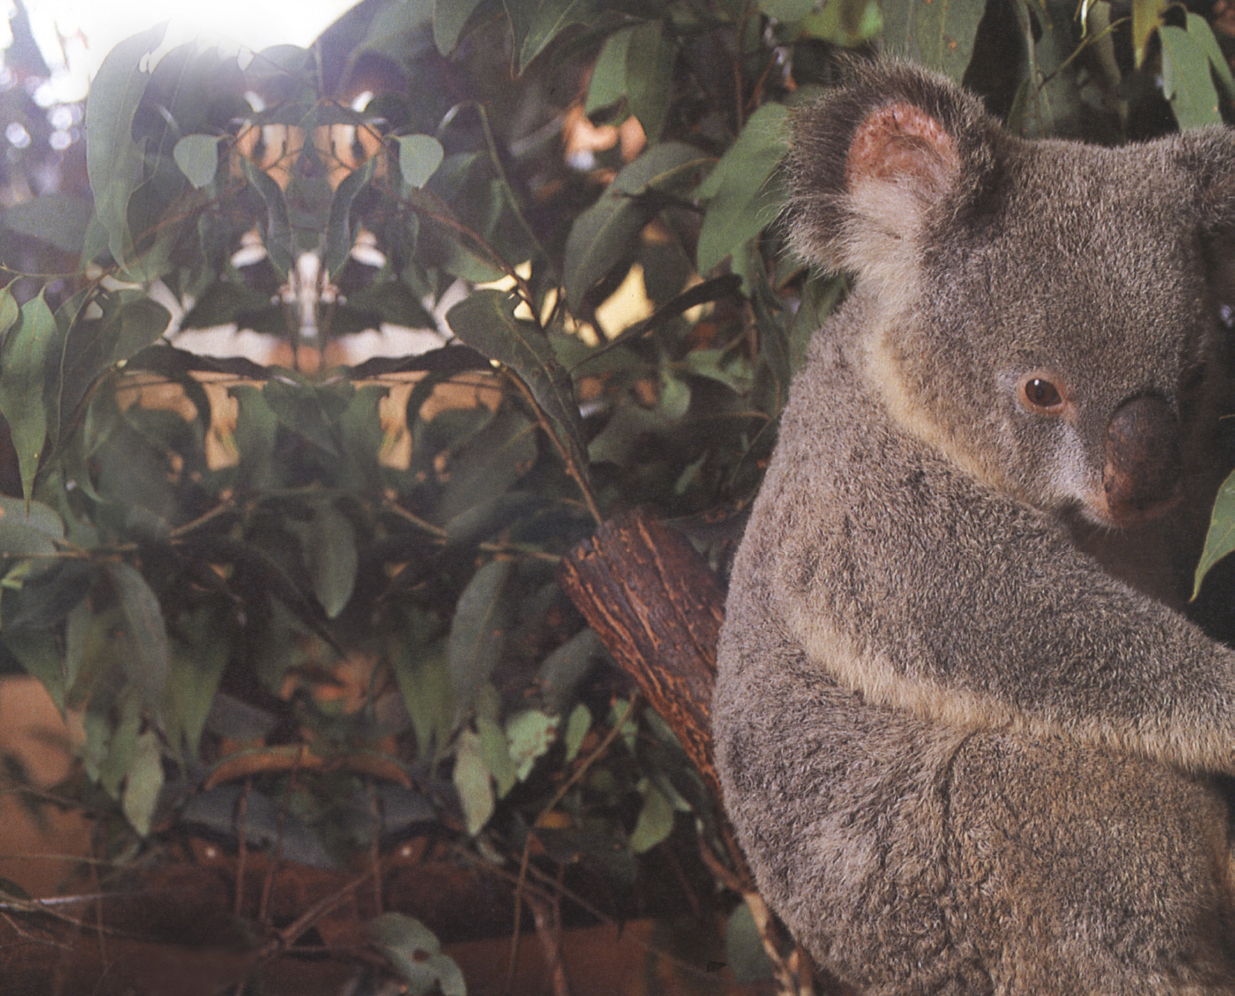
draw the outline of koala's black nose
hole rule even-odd
[[[1140,395],[1124,402],[1112,416],[1107,426],[1104,477],[1104,490],[1110,518],[1118,525],[1132,525],[1150,518],[1172,506],[1181,496],[1181,450],[1179,424],[1176,414],[1168,403],[1155,395]]]

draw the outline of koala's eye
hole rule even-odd
[[[1022,387],[1024,401],[1031,410],[1043,412],[1050,412],[1059,408],[1063,402],[1059,389],[1051,382],[1043,378],[1034,377],[1026,380]]]

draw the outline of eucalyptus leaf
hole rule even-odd
[[[632,29],[626,52],[625,78],[628,104],[631,114],[637,118],[650,143],[658,140],[664,127],[673,92],[673,76],[677,53],[676,42],[660,21],[648,21]]]
[[[672,802],[650,781],[645,779],[640,786],[643,797],[643,803],[629,842],[632,851],[637,854],[645,852],[665,840],[673,830],[675,814]]]
[[[469,729],[463,729],[456,740],[456,751],[453,772],[453,783],[458,792],[463,811],[467,834],[475,836],[489,820],[495,808],[495,801],[490,769],[484,758],[480,737]]]
[[[368,931],[373,942],[386,956],[395,970],[407,984],[405,991],[411,996],[427,996],[431,993],[439,993],[443,996],[466,996],[466,986],[458,965],[441,951],[440,943],[434,934],[418,920],[401,913],[391,912],[380,915],[369,922]]]
[[[986,4],[977,2],[950,2],[946,0],[881,0],[885,46],[893,54],[944,73],[960,84],[971,59],[978,26],[985,12]]]
[[[1192,598],[1196,597],[1205,576],[1216,563],[1235,550],[1235,472],[1226,478],[1220,488],[1213,507],[1210,525],[1199,562],[1195,571]]]
[[[161,725],[170,663],[170,646],[159,600],[142,575],[132,566],[124,562],[114,562],[105,565],[105,569],[115,586],[130,643],[126,663],[129,680],[141,690],[144,703],[151,718]]]
[[[161,752],[157,734],[153,731],[146,731],[137,738],[136,745],[126,777],[122,798],[122,807],[125,817],[136,832],[143,837],[149,834],[164,780],[161,759]]]
[[[448,55],[454,50],[470,17],[483,0],[433,0],[433,34],[436,47],[442,55]]]
[[[324,262],[327,275],[333,279],[348,259],[355,241],[350,222],[350,211],[355,198],[369,185],[374,175],[378,161],[378,157],[372,157],[351,172],[341,181],[331,197],[326,230]]]
[[[1202,45],[1184,29],[1164,24],[1158,31],[1162,46],[1162,70],[1163,92],[1181,129],[1187,129],[1222,123],[1217,92],[1213,81],[1209,56]]]
[[[404,182],[415,188],[423,187],[437,170],[444,158],[444,151],[440,142],[431,136],[422,134],[412,134],[397,137],[396,142],[399,152],[399,166]]]
[[[456,724],[470,711],[479,688],[488,680],[503,651],[513,612],[510,584],[514,564],[507,560],[493,560],[481,567],[472,577],[459,598],[450,630],[448,649]]]
[[[165,26],[158,26],[127,39],[108,53],[91,83],[85,114],[85,127],[87,135],[86,164],[97,219],[107,232],[109,248],[114,259],[123,264],[131,257],[133,240],[129,227],[129,203],[131,195],[145,179],[145,151],[133,138],[133,124],[150,79],[140,68],[144,60],[162,42]]]
[[[15,204],[0,211],[0,225],[13,232],[39,239],[65,252],[80,256],[86,240],[86,233],[94,213],[94,206],[88,199],[58,192],[49,192],[27,201]]]
[[[621,170],[595,204],[580,215],[572,224],[565,251],[563,278],[567,302],[572,309],[579,309],[587,291],[610,272],[623,259],[632,258],[636,236],[662,206],[651,194],[655,192],[682,193],[689,187],[695,172],[710,160],[696,147],[678,142],[656,144]]]
[[[0,413],[8,421],[13,445],[17,454],[23,493],[29,500],[47,434],[48,423],[44,400],[44,390],[49,354],[57,333],[56,321],[41,292],[20,308],[20,323],[9,328],[0,351]]]
[[[578,408],[573,395],[573,383],[568,373],[560,364],[544,333],[532,324],[514,317],[518,301],[513,295],[495,290],[482,290],[474,292],[447,313],[447,322],[462,341],[487,356],[513,369],[528,387],[559,449],[581,476],[587,472]]]
[[[177,166],[194,187],[200,189],[212,183],[217,172],[220,137],[197,134],[191,134],[179,139],[173,149],[173,157]]]

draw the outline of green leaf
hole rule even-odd
[[[563,279],[568,304],[572,310],[578,310],[587,291],[608,274],[620,260],[634,258],[639,233],[661,207],[661,203],[648,195],[655,192],[682,193],[688,189],[695,171],[710,161],[701,151],[685,143],[669,142],[655,145],[621,170],[597,202],[575,219],[566,244]]]
[[[11,231],[39,239],[66,252],[80,255],[84,249],[87,231],[94,213],[94,207],[88,199],[60,193],[52,192],[12,206],[0,211],[0,224]]]
[[[24,496],[29,499],[46,438],[48,425],[44,396],[49,350],[56,337],[57,329],[54,316],[41,293],[21,307],[19,324],[11,327],[5,336],[0,354],[0,411],[9,424],[13,445],[17,453]]]
[[[208,606],[203,606],[178,622],[169,660],[168,690],[170,703],[169,732],[170,741],[178,748],[182,739],[192,757],[197,755],[202,731],[213,704],[231,649],[217,613]]]
[[[985,4],[971,0],[882,0],[885,45],[890,53],[944,73],[959,83],[969,65],[978,26],[985,11]]]
[[[117,360],[128,360],[140,351],[158,340],[169,327],[172,317],[168,309],[149,298],[141,297],[122,306],[118,315],[119,325],[117,338],[113,351],[113,358]]]
[[[758,928],[747,903],[740,903],[730,916],[726,925],[725,938],[726,964],[739,982],[748,983],[770,978],[772,974],[772,968],[766,954]]]
[[[1202,45],[1184,29],[1164,24],[1158,31],[1162,46],[1162,70],[1163,92],[1181,129],[1187,129],[1222,123],[1217,92],[1213,82],[1210,59]]]
[[[650,143],[656,142],[661,135],[673,93],[673,78],[677,52],[676,42],[660,21],[650,21],[632,28],[626,52],[625,79],[630,112],[638,119]]]
[[[393,968],[408,984],[405,991],[411,996],[427,996],[431,993],[439,993],[443,996],[466,996],[466,987],[462,973],[454,960],[441,953],[440,943],[434,934],[417,919],[397,912],[391,912],[379,916],[368,923],[368,931],[374,943],[389,960]]]
[[[1230,99],[1235,99],[1235,78],[1211,28],[1204,18],[1196,14],[1188,13],[1186,22],[1188,35],[1197,42],[1205,52],[1212,70],[1217,76]]]
[[[505,492],[527,472],[537,455],[534,425],[512,408],[504,407],[481,430],[452,456],[449,465],[449,477],[438,508],[438,517],[449,522],[476,504],[489,501]]]
[[[560,452],[573,463],[579,474],[584,474],[587,467],[577,404],[574,399],[572,380],[557,358],[545,335],[534,324],[515,318],[518,300],[513,294],[487,289],[474,292],[448,312],[446,318],[452,330],[466,344],[517,373],[532,395]]]
[[[750,118],[738,138],[695,192],[695,196],[708,201],[697,249],[697,265],[700,273],[707,273],[757,234],[775,218],[781,207],[783,195],[780,185],[771,181],[789,148],[789,109],[780,104],[768,103],[761,106]]]
[[[161,752],[157,734],[151,730],[138,736],[126,778],[122,798],[122,809],[126,818],[137,833],[144,838],[149,834],[159,795],[164,782],[161,760]]]
[[[639,786],[644,802],[628,844],[632,851],[637,854],[645,852],[665,840],[673,830],[675,814],[673,803],[650,781],[644,778]]]
[[[566,752],[565,759],[567,763],[573,761],[578,754],[584,740],[593,723],[593,718],[590,711],[585,703],[579,702],[572,711],[568,720],[564,741]]]
[[[173,151],[173,158],[177,166],[194,187],[200,189],[206,187],[213,181],[217,171],[220,137],[200,134],[193,134],[182,137],[175,145]]]
[[[1132,39],[1136,68],[1140,67],[1144,61],[1149,41],[1154,33],[1162,25],[1162,15],[1170,4],[1170,0],[1132,0]]]
[[[304,555],[312,579],[314,594],[330,619],[336,618],[346,606],[354,589],[358,564],[355,530],[350,520],[329,503],[316,505],[313,518],[305,532]]]
[[[326,230],[325,252],[324,256],[327,275],[333,279],[348,259],[354,243],[354,238],[350,224],[350,209],[357,195],[369,185],[376,169],[378,157],[374,156],[346,176],[339,185],[331,198]]]
[[[0,633],[0,638],[9,651],[29,674],[43,684],[53,702],[62,713],[64,712],[66,687],[64,658],[54,629],[17,629],[6,627]]]
[[[0,346],[2,346],[9,329],[17,322],[20,316],[20,309],[7,286],[0,289]]]
[[[450,671],[444,641],[435,637],[429,616],[413,608],[406,631],[394,633],[388,643],[391,662],[399,689],[415,730],[419,756],[428,759],[445,746],[453,727],[454,710]]]
[[[271,263],[281,280],[285,280],[294,262],[291,225],[287,202],[277,182],[248,159],[241,157],[241,163],[245,178],[256,190],[267,207],[267,223],[263,241]]]
[[[616,32],[606,40],[593,70],[585,103],[585,112],[589,115],[617,103],[627,93],[626,72],[626,60],[629,43],[634,29],[630,27]]]
[[[1235,473],[1231,473],[1224,482],[1219,491],[1212,510],[1211,521],[1200,560],[1195,571],[1192,598],[1196,597],[1206,574],[1220,560],[1235,550]]]
[[[435,138],[422,134],[411,134],[397,137],[400,169],[404,182],[415,188],[422,188],[442,163],[444,156],[443,146]]]
[[[282,376],[271,377],[261,389],[262,396],[273,413],[282,424],[332,455],[338,455],[331,415],[325,404],[323,396],[313,385],[300,383]]]
[[[488,680],[502,653],[511,619],[509,583],[514,564],[507,560],[494,560],[484,565],[474,574],[459,598],[450,631],[448,649],[456,724],[470,711],[479,687]]]
[[[556,741],[560,721],[557,716],[533,709],[520,712],[507,721],[505,734],[508,745],[509,756],[515,765],[515,774],[520,781],[526,780],[538,758],[544,755]]]
[[[518,69],[520,73],[563,31],[572,25],[589,24],[597,14],[598,0],[533,0],[535,5],[529,16],[524,11],[533,5],[525,0],[517,0],[518,11],[512,10],[511,0],[504,0],[513,23],[526,21],[526,27],[518,47]]]
[[[602,644],[595,631],[589,627],[582,630],[553,651],[541,664],[537,672],[536,683],[542,689],[547,710],[552,713],[560,713],[568,706],[579,684],[591,668],[602,651]]]
[[[465,26],[472,14],[483,0],[433,0],[433,32],[435,45],[442,55],[449,55],[456,46]]]
[[[151,77],[139,69],[143,61],[162,42],[165,26],[158,26],[123,41],[108,53],[91,83],[85,114],[85,128],[89,137],[86,150],[87,171],[95,207],[95,215],[108,234],[108,245],[114,259],[123,265],[131,257],[133,244],[128,215],[130,197],[145,179],[145,156],[143,147],[132,139],[133,123]]]
[[[6,559],[15,557],[55,555],[56,547],[53,541],[63,539],[65,534],[63,520],[53,508],[37,501],[26,502],[0,494],[0,572],[7,568]]]
[[[490,769],[484,758],[480,737],[469,729],[463,729],[456,740],[456,752],[452,778],[459,795],[464,814],[466,831],[473,836],[483,828],[494,811],[495,801]]]
[[[126,659],[127,677],[141,690],[144,703],[151,717],[161,726],[170,660],[170,646],[158,598],[139,572],[126,562],[107,563],[105,568],[115,585],[130,642]]]
[[[485,764],[495,783],[497,798],[503,798],[514,786],[518,780],[516,765],[511,755],[506,735],[495,720],[479,714],[476,719],[476,725],[480,752]]]

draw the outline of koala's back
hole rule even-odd
[[[1235,992],[1235,919],[1225,801],[1210,783],[1170,765],[1064,735],[953,689],[960,704],[904,701],[940,694],[927,686],[880,691],[861,682],[896,681],[895,667],[878,656],[919,652],[946,669],[950,654],[976,655],[989,627],[1024,627],[1026,656],[1051,653],[1050,639],[1034,633],[1023,594],[1007,591],[994,571],[988,601],[967,615],[926,620],[910,616],[948,603],[939,593],[996,558],[1023,558],[1022,572],[1045,579],[1043,613],[1067,611],[1068,585],[1051,585],[1050,571],[1094,570],[1060,529],[985,488],[977,488],[930,449],[906,437],[870,397],[857,368],[871,305],[858,298],[818,335],[784,418],[781,440],[734,568],[712,718],[726,803],[765,896],[817,960],[871,996],[1030,994]],[[811,592],[815,635],[803,645],[804,622],[792,620],[794,592]],[[1111,615],[1143,599],[1108,578]],[[935,541],[934,530],[962,536],[959,546]],[[917,542],[921,557],[888,556]],[[991,667],[1009,667],[991,642]],[[931,646],[913,646],[924,631],[935,636]],[[845,682],[856,666],[869,671]],[[922,589],[906,600],[906,584]]]

